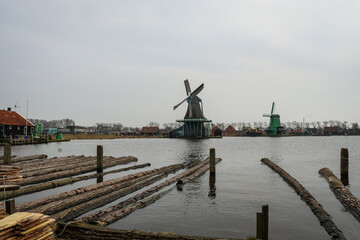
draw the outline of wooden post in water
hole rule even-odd
[[[209,160],[210,166],[210,175],[215,175],[215,148],[210,148],[210,162]]]
[[[264,240],[268,240],[268,232],[269,216],[269,209],[268,205],[264,205],[262,206],[263,222],[263,238]]]
[[[258,212],[256,214],[256,239],[263,239],[263,214]]]
[[[344,185],[345,186],[349,185],[348,169],[349,163],[349,158],[348,149],[346,148],[341,148],[341,156],[340,165],[341,181]]]
[[[6,200],[5,203],[5,209],[7,210],[5,210],[7,214],[11,215],[11,214],[15,213],[15,200],[13,199],[11,200]]]
[[[256,213],[256,239],[267,240],[268,240],[268,222],[269,224],[268,215],[269,217],[268,213],[269,209],[268,205],[263,205],[262,208],[262,212],[260,213]]]
[[[11,165],[11,145],[6,143],[4,146],[4,151],[3,164],[6,165]]]
[[[101,145],[97,145],[97,174],[102,173],[103,173],[103,146]],[[103,182],[103,177],[102,175],[97,177],[97,183],[99,183]]]

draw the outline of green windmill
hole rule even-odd
[[[271,114],[263,114],[263,117],[270,117],[270,122],[269,126],[265,129],[267,135],[270,136],[278,136],[284,133],[285,130],[283,126],[281,126],[280,117],[280,115],[274,113],[275,106],[275,102],[273,102],[272,107]]]

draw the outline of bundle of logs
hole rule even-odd
[[[70,221],[92,210],[99,208],[140,189],[153,184],[166,177],[186,167],[188,167],[188,169],[179,174],[164,181],[113,206],[107,208],[101,211],[82,218],[81,221],[95,223],[104,226],[109,224],[127,215],[135,210],[146,206],[160,198],[166,194],[168,190],[155,195],[153,194],[183,179],[187,182],[197,177],[209,169],[209,158],[189,167],[184,164],[175,164],[155,169],[131,174],[92,185],[29,202],[21,204],[16,206],[16,211],[22,211],[40,213],[49,215],[58,221]],[[128,161],[133,158],[119,158]],[[109,158],[109,161],[119,161],[114,159]],[[215,159],[218,162],[222,159]],[[82,168],[78,166],[77,170]],[[30,173],[30,170],[25,173]],[[87,160],[91,161],[91,158]]]
[[[5,185],[9,183],[13,183],[21,181],[23,178],[19,173],[21,169],[21,168],[13,166],[0,165],[0,183],[1,185]]]
[[[4,196],[0,192],[0,200],[32,193],[73,183],[79,181],[95,178],[108,174],[113,173],[150,166],[149,163],[131,166],[126,168],[117,169],[99,174],[93,173],[88,175],[76,176],[78,175],[96,171],[96,157],[92,156],[86,157],[82,155],[78,156],[71,156],[38,160],[22,161],[12,164],[13,167],[23,168],[20,173],[23,177],[23,179],[17,183],[23,187],[13,193],[8,193]],[[137,158],[130,156],[126,157],[104,157],[104,168],[114,167],[114,166],[126,164],[137,161]]]
[[[0,239],[15,239],[19,240],[26,239],[33,239],[42,240],[53,239],[53,231],[50,226],[55,220],[47,216],[42,214],[22,212],[18,212],[7,217],[1,220],[0,221]]]

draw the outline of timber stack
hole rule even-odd
[[[35,213],[19,212],[11,215],[1,220],[0,221],[0,239],[15,239],[19,240],[26,239],[31,239],[44,240],[53,239],[54,234],[52,229],[50,226],[55,220],[46,215]]]

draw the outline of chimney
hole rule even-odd
[[[7,107],[9,108],[6,110],[11,111],[11,107]]]

